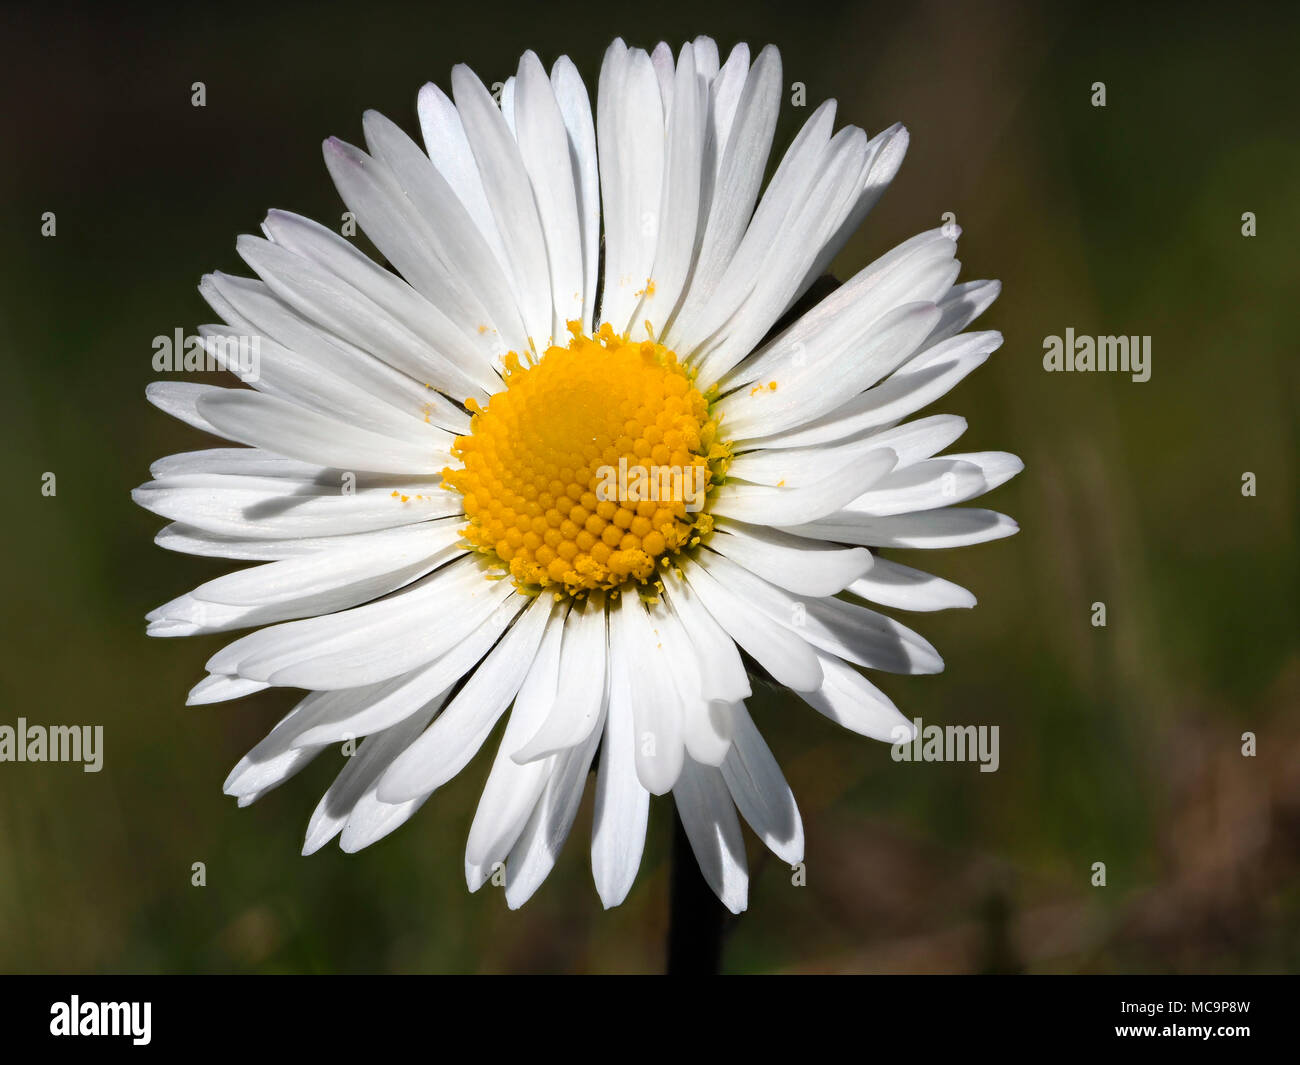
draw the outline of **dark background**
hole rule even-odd
[[[161,522],[128,501],[154,458],[210,442],[145,404],[153,337],[214,319],[194,287],[206,270],[247,273],[233,247],[274,206],[336,224],[342,208],[319,157],[324,136],[359,141],[361,111],[376,107],[414,132],[416,90],[466,60],[490,83],[509,75],[522,49],[573,57],[593,91],[602,51],[615,34],[645,48],[702,34],[782,48],[786,82],[804,81],[810,106],[836,96],[840,119],[874,131],[900,119],[913,143],[898,179],[835,265],[842,278],[951,210],[963,228],[964,278],[1001,277],[1005,293],[979,325],[1004,331],[1006,346],[933,410],[970,418],[960,449],[1007,449],[1024,457],[1028,470],[989,501],[1022,522],[1017,538],[913,560],[973,589],[977,610],[910,618],[946,655],[945,674],[881,681],[903,711],[928,722],[1001,726],[1001,770],[981,775],[974,764],[895,764],[887,747],[840,731],[794,699],[764,690],[750,704],[798,796],[808,833],[806,888],[752,846],[751,910],[729,927],[724,966],[734,971],[1274,971],[1300,968],[1300,669],[1296,566],[1298,129],[1296,5],[1157,6],[736,3],[400,5],[372,2],[180,6],[152,13],[34,4],[0,13],[0,406],[6,482],[0,720],[105,726],[105,768],[0,763],[0,971],[655,971],[664,964],[671,807],[655,802],[643,870],[625,906],[603,913],[590,881],[586,807],[554,874],[522,912],[509,912],[498,892],[465,893],[462,845],[495,743],[400,832],[360,855],[298,856],[307,817],[338,766],[321,763],[246,811],[219,791],[228,769],[286,710],[292,692],[186,710],[183,698],[224,636],[170,642],[143,636],[145,612],[229,566],[161,551],[150,542]],[[1153,336],[1152,379],[1042,372],[1042,339],[1065,332]],[[780,146],[809,112],[785,107]],[[206,862],[208,886],[190,887],[192,862]],[[43,211],[57,213],[57,237],[39,235]],[[192,82],[207,83],[207,107],[190,106]],[[1092,82],[1106,82],[1107,107],[1090,106]],[[40,495],[42,472],[57,473],[57,497]],[[1095,601],[1107,603],[1108,627],[1089,624]],[[1090,886],[1095,861],[1107,863],[1108,886]],[[1258,756],[1240,754],[1245,730],[1258,735]],[[1242,212],[1257,214],[1258,236],[1242,236]],[[1258,496],[1242,497],[1244,471],[1258,475]]]

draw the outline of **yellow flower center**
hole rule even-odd
[[[653,341],[628,342],[603,325],[594,338],[585,336],[576,322],[568,324],[573,336],[567,347],[551,346],[538,360],[523,364],[514,352],[506,358],[505,388],[491,397],[485,409],[470,400],[471,432],[456,439],[452,452],[463,468],[443,470],[445,483],[462,493],[469,523],[462,534],[476,548],[503,566],[521,589],[549,588],[575,596],[651,579],[658,566],[697,542],[713,525],[703,506],[708,488],[721,474],[729,450],[717,441],[717,429],[707,402],[673,352]]]

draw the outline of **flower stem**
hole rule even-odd
[[[667,968],[668,975],[717,975],[720,967],[724,923],[726,911],[702,876],[679,816],[674,811],[674,831],[671,876]]]

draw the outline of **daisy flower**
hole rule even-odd
[[[773,680],[852,732],[895,743],[913,728],[862,670],[934,674],[943,663],[927,640],[867,603],[914,612],[973,606],[974,596],[950,582],[879,556],[875,549],[956,547],[1012,534],[1015,522],[990,510],[958,506],[1011,478],[1022,464],[1005,452],[943,453],[967,427],[956,414],[910,417],[942,396],[1000,346],[999,333],[963,331],[998,295],[996,281],[957,282],[955,226],[923,233],[883,255],[781,330],[773,326],[807,293],[895,176],[909,140],[905,129],[836,128],[833,100],[813,111],[762,187],[783,89],[779,52],[737,46],[722,63],[714,41],[700,37],[674,54],[664,43],[648,53],[615,40],[602,61],[595,112],[574,63],[562,56],[548,72],[530,51],[495,98],[466,66],[452,71],[450,97],[431,83],[417,97],[424,149],[379,113],[364,115],[365,150],[331,138],[324,160],[349,211],[389,265],[375,262],[334,230],[279,210],[237,248],[257,279],[211,273],[199,288],[223,323],[200,329],[211,353],[255,337],[261,362],[252,388],[163,381],[146,394],[163,411],[235,444],[161,459],[135,500],[170,521],[156,540],[168,549],[256,564],[210,581],[148,615],[153,636],[252,630],[213,655],[189,703],[217,703],[276,686],[308,693],[231,772],[224,790],[248,805],[326,751],[363,737],[309,819],[305,854],[336,838],[349,853],[390,834],[463,768],[506,720],[468,837],[464,868],[471,891],[498,875],[511,908],[528,899],[552,869],[594,769],[593,878],[606,907],[626,898],[641,862],[650,796],[670,793],[705,879],[729,910],[745,909],[748,885],[741,818],[785,864],[803,860],[803,832],[795,798],[745,707],[753,676]]]

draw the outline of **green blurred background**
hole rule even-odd
[[[808,834],[806,887],[751,842],[751,911],[728,926],[724,967],[734,971],[1271,971],[1300,969],[1300,748],[1296,538],[1298,173],[1297,9],[929,4],[399,5],[371,2],[179,7],[144,18],[98,7],[9,6],[0,17],[0,345],[6,377],[0,396],[7,478],[0,721],[103,724],[106,768],[96,776],[71,765],[0,764],[0,971],[658,971],[664,963],[671,808],[655,803],[643,869],[625,906],[603,913],[589,879],[589,798],[554,874],[522,912],[510,913],[498,891],[465,892],[463,844],[494,744],[403,829],[361,855],[298,856],[307,818],[339,762],[327,758],[246,811],[220,793],[226,772],[290,705],[292,692],[186,710],[183,697],[223,638],[147,640],[142,615],[228,566],[164,552],[150,542],[161,522],[128,501],[154,458],[210,442],[145,404],[153,337],[213,319],[194,286],[212,268],[247,274],[233,247],[274,206],[336,222],[342,209],[319,157],[325,135],[359,141],[361,111],[376,107],[415,131],[415,91],[466,60],[489,82],[505,77],[524,48],[572,56],[592,86],[608,39],[679,44],[698,33],[781,46],[787,82],[804,81],[810,104],[836,96],[840,119],[874,131],[901,119],[913,144],[897,181],[835,265],[842,278],[951,210],[963,228],[963,278],[1001,277],[1005,293],[981,324],[1005,332],[1006,346],[931,412],[964,413],[972,425],[960,448],[1014,450],[1028,470],[988,501],[1022,522],[1017,538],[909,559],[972,588],[976,610],[910,618],[947,656],[942,676],[882,679],[903,711],[932,723],[999,724],[1002,766],[894,763],[888,747],[839,731],[800,703],[768,689],[751,706],[799,798]],[[1069,327],[1081,334],[1151,334],[1153,378],[1043,373],[1042,338]],[[778,143],[808,114],[785,107]],[[190,106],[192,82],[207,83],[207,108]],[[57,473],[57,497],[40,495],[42,472]],[[1107,603],[1108,627],[1090,625],[1093,602]],[[44,211],[57,213],[57,237],[39,235]],[[194,861],[207,863],[207,887],[189,885]],[[1090,106],[1093,82],[1106,82],[1107,107]],[[1107,863],[1108,886],[1090,886],[1095,861]],[[1245,730],[1258,735],[1258,756],[1240,754]],[[1242,497],[1244,471],[1258,475],[1258,496]],[[1240,234],[1244,211],[1257,214],[1258,236]]]

